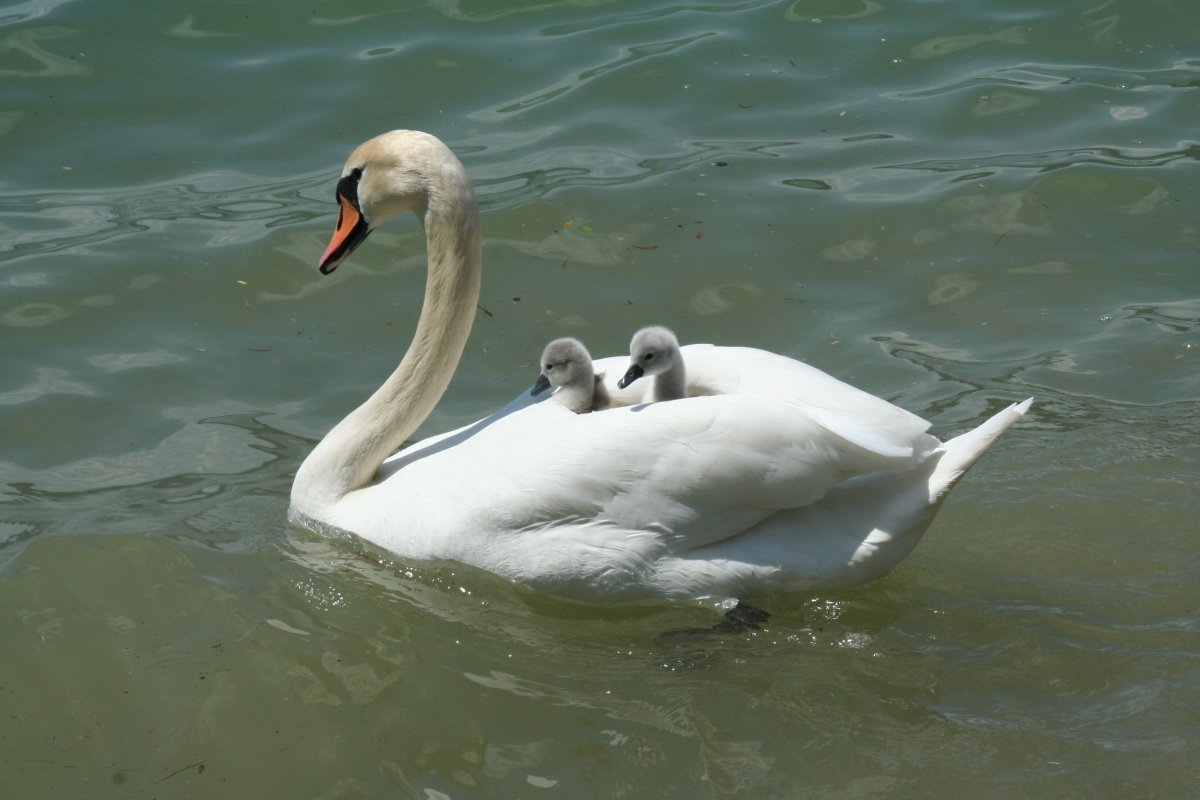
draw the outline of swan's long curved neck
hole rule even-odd
[[[300,497],[307,508],[297,508],[302,513],[311,513],[315,506],[326,506],[371,483],[382,460],[399,448],[430,414],[450,382],[470,332],[480,293],[481,243],[478,208],[470,185],[464,176],[448,175],[431,189],[422,220],[425,229],[429,262],[425,298],[413,340],[398,367],[372,396],[335,426],[302,463],[293,486],[293,506]]]

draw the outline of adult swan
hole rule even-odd
[[[805,364],[756,349],[700,345],[684,347],[690,397],[577,415],[563,405],[521,398],[482,421],[395,452],[430,413],[447,386],[464,349],[480,294],[481,238],[478,207],[464,167],[443,143],[425,132],[393,131],[367,141],[351,153],[337,186],[338,222],[319,269],[330,274],[384,219],[408,211],[423,220],[429,261],[426,294],[413,341],[398,367],[374,394],[332,429],[300,466],[291,491],[292,520],[317,530],[350,532],[407,559],[446,559],[469,563],[545,591],[591,601],[656,597],[733,599],[773,590],[826,590],[863,583],[889,572],[914,548],[955,482],[1029,406],[1029,400],[1001,411],[975,429],[943,444],[926,433],[929,423]],[[640,403],[646,381],[618,390],[628,357],[597,360],[614,403]]]

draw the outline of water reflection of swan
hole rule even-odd
[[[829,589],[859,584],[887,573],[913,549],[956,481],[1029,406],[1029,401],[1008,407],[978,427],[943,444],[926,433],[928,422],[802,363],[756,349],[685,346],[689,398],[641,405],[641,391],[615,386],[625,358],[601,359],[595,370],[614,378],[605,388],[619,408],[579,415],[558,403],[538,403],[525,396],[471,426],[424,440],[388,458],[430,413],[451,379],[468,337],[479,295],[482,248],[478,208],[464,168],[444,144],[429,134],[398,130],[369,140],[352,152],[336,188],[340,211],[334,236],[321,261],[321,272],[331,273],[384,218],[414,212],[425,227],[429,263],[425,298],[413,340],[399,366],[374,394],[332,429],[301,464],[291,494],[293,519],[312,528],[347,530],[406,558],[458,560],[546,591],[584,599],[628,599],[640,597],[738,597],[772,589]]]

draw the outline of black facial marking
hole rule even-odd
[[[362,169],[356,167],[349,173],[340,178],[337,184],[335,197],[339,195],[347,200],[357,209],[359,209],[358,192],[358,188],[359,182],[363,173]]]

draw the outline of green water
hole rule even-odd
[[[1190,0],[1090,0],[1080,3],[808,0],[677,5],[646,2],[380,2],[125,4],[30,0],[0,10],[0,797],[11,798],[923,797],[1178,798],[1197,794],[1200,717],[1197,461],[1200,457],[1200,6]],[[753,345],[796,356],[930,419],[942,437],[975,425],[1003,404],[1032,395],[1036,406],[967,477],[914,554],[889,577],[849,593],[776,597],[764,631],[707,638],[670,633],[712,623],[711,610],[687,606],[589,607],[557,601],[456,564],[378,564],[286,523],[290,478],[313,442],[387,375],[406,345],[423,290],[422,237],[412,222],[382,228],[331,278],[314,269],[334,224],[333,183],[351,147],[395,126],[431,130],[457,150],[478,186],[486,232],[483,307],[455,381],[421,436],[479,417],[531,383],[539,349],[554,335],[579,335],[596,354],[619,354],[638,325],[667,322],[686,340]]]

